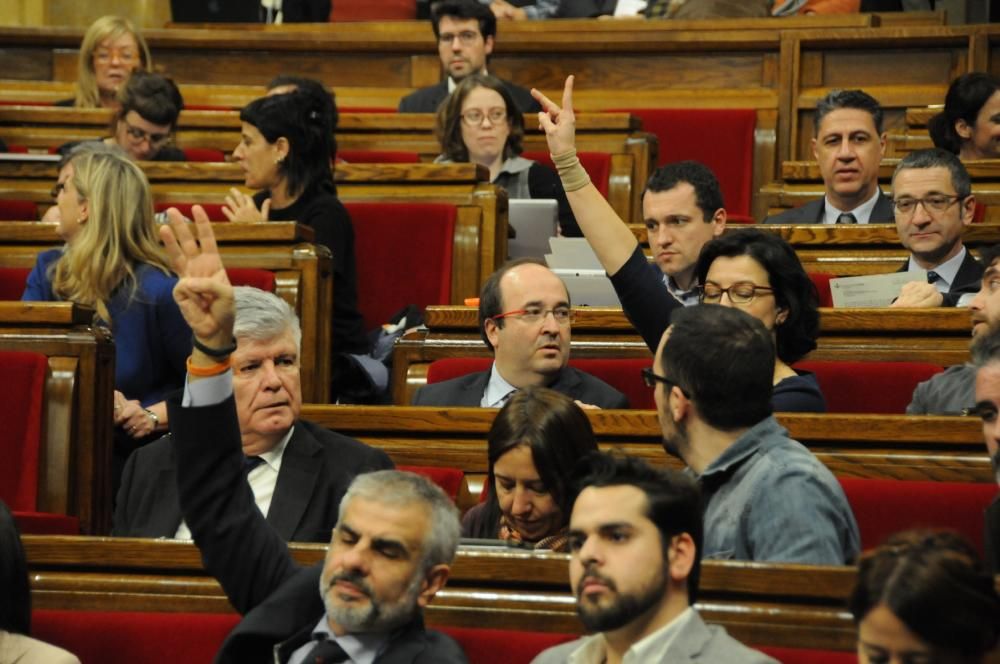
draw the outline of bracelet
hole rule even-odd
[[[570,192],[580,190],[592,182],[587,172],[582,166],[577,156],[577,150],[573,149],[569,151],[558,155],[550,155],[562,181],[563,187],[565,192]]]
[[[153,431],[159,426],[160,421],[158,416],[152,410],[148,409],[144,409],[144,411],[147,415],[153,422]]]
[[[218,349],[211,348],[203,344],[192,334],[192,343],[194,348],[207,355],[214,358],[224,358],[229,356],[232,352],[236,350],[237,346],[235,336],[232,340],[231,344],[225,347]]]
[[[224,373],[230,369],[230,362],[227,357],[225,361],[205,367],[196,366],[192,363],[192,359],[189,355],[186,365],[188,374],[198,377],[210,377],[220,375]]]

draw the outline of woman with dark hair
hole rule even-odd
[[[881,546],[863,555],[859,563],[856,586],[849,600],[849,608],[858,627],[858,656],[860,664],[891,662],[932,662],[936,664],[981,664],[1000,642],[1000,600],[992,578],[970,545],[956,534],[947,532],[908,531],[894,535]]]
[[[462,521],[462,534],[466,537],[511,540],[529,545],[536,549],[567,550],[566,529],[571,508],[567,483],[571,470],[579,459],[598,448],[588,417],[570,398],[547,388],[529,387],[515,393],[498,413],[488,434],[488,471],[486,500],[467,512]]]
[[[819,329],[818,298],[815,287],[789,244],[776,235],[753,229],[744,229],[728,233],[707,243],[699,256],[696,268],[702,303],[738,307],[762,321],[774,336],[776,349],[772,403],[775,410],[785,412],[822,412],[826,410],[825,401],[815,376],[808,372],[797,373],[790,365],[815,349]]]
[[[327,93],[310,86],[299,86],[291,92],[263,97],[250,103],[241,110],[242,138],[233,153],[233,158],[244,170],[246,187],[259,191],[252,198],[234,188],[226,198],[224,213],[232,222],[296,221],[314,229],[316,243],[326,246],[333,255],[334,291],[332,342],[335,353],[332,381],[335,399],[354,387],[345,384],[348,375],[357,376],[356,365],[347,361],[346,357],[355,357],[367,369],[373,364],[367,358],[370,346],[358,305],[354,231],[349,213],[336,196],[331,161],[333,119],[329,116],[332,101]]]
[[[576,222],[557,174],[545,165],[520,157],[524,132],[523,118],[512,97],[502,81],[487,74],[474,74],[462,79],[438,109],[435,128],[437,137],[442,147],[442,155],[436,160],[440,163],[454,163],[473,162],[489,168],[491,182],[505,188],[510,199],[555,199],[558,204],[561,233],[566,236],[581,237],[581,232]]]
[[[24,664],[79,664],[79,660],[67,651],[30,638],[31,610],[31,598],[26,560],[18,529],[6,504],[0,499],[0,662]]]
[[[992,159],[1000,157],[1000,78],[985,72],[973,72],[962,75],[953,81],[946,94],[944,110],[931,118],[928,124],[929,132],[935,146],[949,151],[959,156],[961,160]]]

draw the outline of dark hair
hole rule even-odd
[[[979,260],[984,270],[994,264],[1000,257],[1000,243],[982,247],[978,249]]]
[[[331,159],[336,159],[337,146],[335,132],[339,122],[339,114],[336,103],[334,92],[317,80],[293,75],[280,74],[271,80],[266,87],[268,92],[280,87],[291,87],[295,90],[304,90],[324,104],[325,110],[322,115],[329,120],[329,127],[327,132],[330,136],[331,146],[330,153]]]
[[[900,160],[892,176],[893,186],[897,176],[901,171],[909,169],[924,169],[941,167],[946,169],[950,172],[951,184],[960,198],[964,198],[972,194],[970,177],[967,170],[956,155],[940,148],[928,148],[910,152]]]
[[[511,270],[522,265],[533,264],[548,268],[543,259],[532,257],[523,257],[506,262],[488,277],[484,283],[480,293],[478,315],[479,329],[481,337],[491,352],[494,348],[485,331],[485,321],[503,313],[503,307],[500,283],[504,275]],[[504,323],[503,318],[496,321],[497,327],[503,327]],[[567,289],[567,303],[569,300],[569,294]]]
[[[643,196],[648,192],[661,192],[670,190],[682,183],[688,183],[695,189],[696,203],[703,213],[703,221],[711,222],[716,211],[725,206],[719,183],[715,175],[709,167],[699,162],[689,160],[667,164],[656,169],[647,180]]]
[[[660,371],[683,390],[695,404],[703,420],[717,429],[730,430],[754,425],[771,415],[775,350],[770,334],[759,320],[739,309],[717,305],[701,305],[679,309],[672,314],[669,341],[664,345]]]
[[[133,71],[125,85],[119,90],[118,97],[121,106],[114,116],[112,122],[112,133],[114,131],[116,123],[124,118],[128,112],[134,111],[145,120],[151,123],[170,126],[170,132],[174,131],[180,113],[184,106],[181,94],[177,86],[171,79],[159,74],[138,69]]]
[[[489,37],[495,37],[497,32],[497,22],[495,16],[490,8],[474,0],[442,0],[431,5],[431,20],[435,37],[440,37],[439,27],[440,19],[445,16],[457,19],[477,19],[479,26],[479,30],[484,40]]]
[[[331,99],[325,91],[321,94],[309,87],[303,87],[289,93],[256,99],[241,110],[240,120],[254,126],[270,144],[283,136],[289,143],[289,155],[279,164],[279,173],[285,177],[289,193],[293,196],[298,196],[305,190],[320,184],[333,185],[331,165],[331,132],[332,120],[329,115]]]
[[[787,311],[785,321],[775,326],[776,340],[776,355],[787,364],[796,362],[815,348],[819,330],[818,295],[814,284],[802,266],[798,257],[790,245],[776,234],[753,229],[743,229],[727,233],[706,243],[701,252],[695,270],[699,283],[704,284],[711,265],[717,258],[747,255],[760,264],[768,274],[776,305]]]
[[[26,635],[30,635],[31,609],[31,599],[26,560],[18,529],[11,513],[6,504],[0,499],[0,591],[0,631]]]
[[[469,151],[462,138],[461,125],[461,115],[463,102],[475,88],[481,87],[495,91],[502,97],[507,114],[509,134],[504,147],[503,158],[507,159],[521,154],[524,131],[523,117],[507,88],[500,79],[490,75],[480,73],[467,76],[458,83],[452,93],[442,102],[437,111],[435,126],[435,133],[445,156],[453,162],[469,162]]]
[[[892,535],[883,545],[862,555],[859,563],[856,586],[849,600],[849,608],[856,622],[860,622],[873,608],[883,603],[911,631],[936,649],[956,654],[969,662],[978,662],[997,645],[1000,635],[1000,599],[994,586],[994,581],[972,547],[958,535],[950,532],[910,531]]]
[[[986,72],[971,72],[960,76],[951,83],[947,92],[943,111],[933,116],[928,122],[928,131],[935,146],[957,155],[961,152],[962,145],[966,140],[957,133],[955,126],[959,120],[965,121],[970,127],[974,126],[979,113],[984,104],[1000,89],[1000,78]]]
[[[696,551],[694,563],[687,579],[688,600],[691,605],[696,601],[699,584],[703,539],[703,506],[700,488],[693,478],[677,470],[654,468],[641,459],[617,453],[594,452],[584,458],[575,469],[572,479],[573,501],[588,487],[632,486],[642,491],[647,499],[646,516],[658,527],[666,561],[666,553],[672,537],[682,533],[688,533],[695,543]]]
[[[571,398],[548,388],[531,386],[517,391],[498,413],[487,436],[488,450],[488,466],[486,510],[486,521],[491,524],[499,523],[500,510],[495,488],[494,466],[499,458],[516,447],[526,445],[530,448],[533,462],[541,480],[567,520],[572,508],[569,478],[576,463],[583,457],[599,449],[589,420],[582,410]]]
[[[840,109],[856,109],[868,112],[872,117],[877,134],[881,135],[883,131],[883,111],[878,101],[870,95],[859,89],[848,90],[834,89],[817,102],[816,111],[814,134],[818,135],[821,122],[830,112]]]

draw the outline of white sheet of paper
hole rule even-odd
[[[833,303],[834,308],[851,307],[888,307],[899,294],[900,290],[905,283],[916,281],[927,281],[926,271],[910,271],[876,275],[869,275],[831,279],[830,284]]]

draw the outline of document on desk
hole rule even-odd
[[[926,271],[920,270],[877,275],[869,275],[831,279],[830,286],[834,308],[855,307],[887,307],[898,297],[900,290],[905,283],[916,281],[927,282]]]

